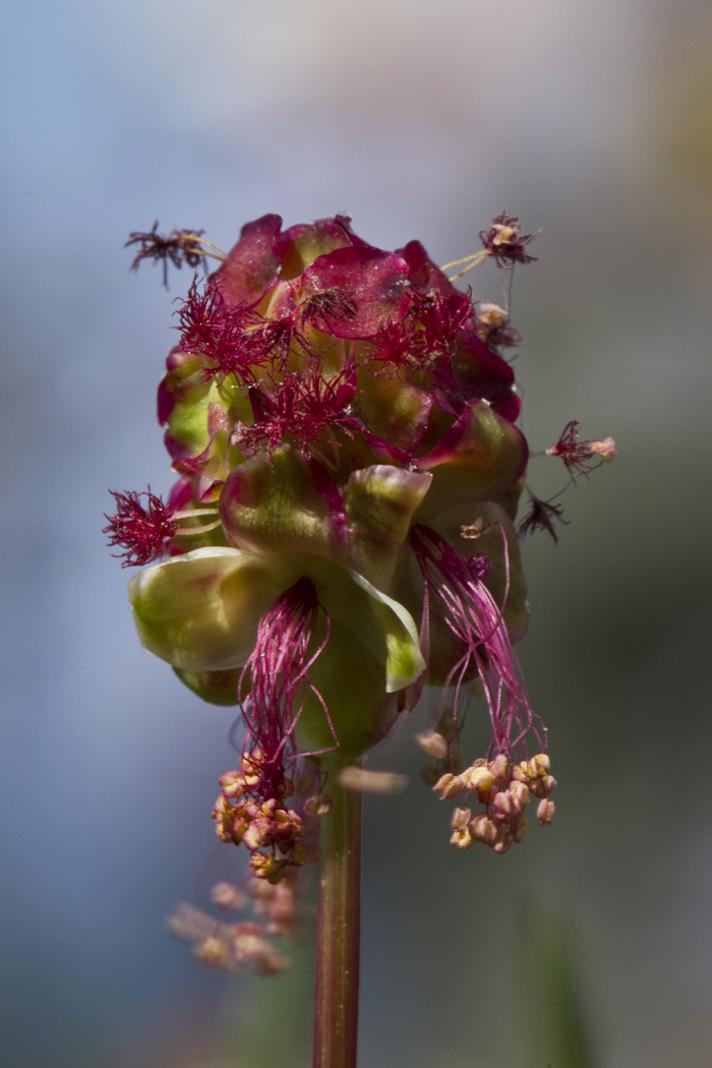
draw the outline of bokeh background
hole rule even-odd
[[[579,418],[590,436],[616,435],[620,459],[568,494],[568,519],[557,548],[543,536],[526,545],[533,621],[521,654],[535,703],[548,721],[559,788],[557,823],[500,860],[482,849],[459,855],[447,845],[447,813],[419,782],[413,727],[427,721],[427,708],[374,755],[372,766],[408,771],[408,793],[366,803],[362,1064],[374,1068],[668,1068],[712,1065],[712,898],[709,641],[709,320],[712,225],[712,11],[700,0],[446,0],[262,0],[123,0],[9,1],[3,16],[2,372],[3,769],[0,787],[3,1063],[14,1068],[299,1068],[309,1063],[310,991],[308,917],[290,974],[271,983],[204,972],[164,931],[164,917],[181,898],[204,904],[212,881],[239,870],[239,856],[214,843],[208,817],[216,775],[228,765],[229,713],[201,705],[137,644],[126,604],[126,575],[107,554],[100,531],[109,487],[169,486],[153,399],[184,275],[165,294],[158,269],[132,276],[122,243],[132,228],[199,226],[228,248],[243,221],[278,210],[289,224],[343,210],[366,239],[389,248],[418,236],[440,263],[478,248],[477,231],[504,208],[543,231],[535,246],[541,261],[518,271],[512,312],[526,339],[516,362],[524,396],[524,426],[535,447],[550,445],[568,418]],[[477,277],[477,295],[501,298],[501,276]],[[561,481],[544,464],[534,480],[544,493]]]

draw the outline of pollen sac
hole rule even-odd
[[[551,824],[555,811],[555,803],[547,798],[557,783],[549,773],[550,761],[547,753],[538,753],[532,758],[514,761],[501,753],[489,761],[480,757],[457,776],[445,774],[436,786],[443,799],[458,796],[453,783],[465,785],[483,808],[473,814],[470,809],[454,808],[450,843],[460,849],[466,849],[476,842],[487,846],[497,854],[504,854],[514,845],[522,842],[529,825],[525,813],[532,799],[539,799],[536,814],[539,825]],[[467,835],[462,833],[467,819]]]
[[[465,850],[469,849],[475,843],[470,829],[471,816],[472,814],[470,808],[456,808],[453,813],[451,824],[452,830],[452,834],[450,840],[451,844],[455,845],[458,849]]]
[[[457,796],[465,790],[465,782],[461,776],[448,772],[441,776],[433,787],[434,792],[438,793],[442,800],[450,799]]]

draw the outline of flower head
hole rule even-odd
[[[132,578],[129,598],[144,647],[170,663],[183,682],[209,702],[237,705],[245,730],[237,766],[223,773],[212,815],[218,838],[248,850],[255,886],[282,887],[309,855],[310,825],[328,813],[328,776],[334,753],[345,768],[388,733],[398,713],[413,707],[428,682],[445,689],[434,726],[419,743],[434,761],[431,778],[440,797],[470,796],[470,805],[455,809],[451,840],[463,850],[480,841],[501,854],[524,836],[526,804],[536,798],[539,823],[550,823],[554,812],[545,729],[531,705],[512,645],[526,633],[528,607],[514,520],[530,453],[517,422],[520,406],[512,368],[499,351],[520,341],[507,309],[471,298],[414,241],[395,251],[378,249],[357,236],[344,215],[283,229],[279,216],[267,215],[244,226],[236,246],[226,255],[193,230],[131,235],[138,257],[196,266],[206,254],[221,261],[203,285],[194,280],[178,310],[179,342],[169,354],[158,395],[158,414],[177,482],[166,505],[151,492],[114,494],[118,510],[106,529],[111,545],[122,547],[123,566],[155,563]],[[517,217],[502,213],[481,236],[485,250],[452,264],[468,271],[490,256],[502,267],[533,260]],[[613,456],[612,440],[582,441],[573,421],[547,454],[560,457],[573,477]],[[463,768],[458,746],[464,715],[475,694],[484,696],[491,738],[485,754]],[[200,942],[202,956],[223,965],[235,961],[234,936],[221,930]],[[553,528],[561,506],[531,494],[532,510],[518,529]],[[261,960],[257,933],[242,930],[243,944]]]

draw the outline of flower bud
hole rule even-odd
[[[267,821],[257,820],[253,820],[247,827],[241,839],[247,849],[253,851],[259,849],[264,845],[268,844],[270,836],[269,831],[269,825]]]

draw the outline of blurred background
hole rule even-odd
[[[299,1068],[308,1064],[311,988],[308,915],[288,975],[270,982],[209,973],[164,932],[164,918],[181,898],[203,906],[217,877],[239,877],[241,857],[214,842],[209,816],[217,774],[228,766],[230,712],[202,705],[137,643],[126,602],[126,575],[109,555],[100,532],[108,487],[168,489],[170,478],[154,413],[154,391],[172,335],[172,303],[190,279],[174,273],[169,295],[151,266],[132,276],[123,242],[133,229],[199,227],[228,248],[244,221],[275,210],[290,224],[346,210],[365,239],[389,248],[419,237],[439,263],[478,249],[478,232],[500,210],[520,214],[525,230],[541,228],[535,263],[517,273],[512,318],[525,337],[517,358],[527,433],[535,449],[550,445],[571,417],[592,437],[616,436],[620,458],[569,493],[559,547],[541,535],[526,545],[533,623],[520,652],[534,702],[548,722],[559,791],[557,821],[502,859],[480,849],[462,855],[448,847],[448,813],[419,782],[414,730],[428,721],[427,707],[373,755],[372,766],[408,772],[407,794],[367,800],[361,1064],[374,1068],[659,1068],[712,1065],[712,867],[709,650],[709,320],[712,225],[712,10],[700,0],[509,0],[401,0],[125,1],[119,4],[9,0],[3,19],[3,349],[2,434],[3,703],[1,984],[3,1063],[18,1068]],[[502,276],[493,271],[474,279],[479,297],[501,300]],[[532,479],[544,495],[562,481],[544,465]],[[473,751],[485,728],[472,724]]]

